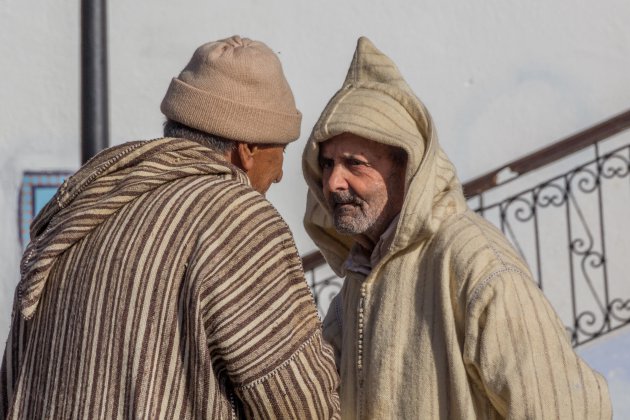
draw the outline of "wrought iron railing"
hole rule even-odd
[[[574,345],[578,346],[630,323],[630,273],[625,264],[630,258],[630,130],[630,110],[617,116],[507,165],[465,184],[464,190],[471,207],[500,228],[528,263],[536,280],[564,322]],[[329,303],[343,283],[327,265],[318,251],[303,257],[305,271],[321,314],[325,312]]]

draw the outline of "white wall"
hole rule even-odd
[[[344,79],[358,36],[366,35],[398,64],[403,74],[434,115],[443,145],[465,180],[630,107],[630,2],[622,0],[596,2],[561,0],[459,2],[418,0],[278,1],[241,0],[237,2],[138,0],[133,2],[109,1],[111,144],[160,136],[162,120],[158,106],[172,76],[176,76],[199,44],[237,33],[264,41],[279,53],[303,116],[302,137],[287,150],[284,182],[271,190],[269,196],[294,231],[299,250],[304,253],[315,249],[301,227],[305,186],[300,173],[300,151],[319,112]],[[79,1],[59,0],[55,2],[2,0],[0,4],[0,97],[0,236],[0,336],[6,337],[13,291],[18,278],[17,194],[22,170],[77,169],[79,156]]]
[[[15,286],[18,280],[20,253],[17,213],[18,203],[18,191],[23,170],[40,170],[76,168],[79,160],[78,138],[79,132],[79,72],[78,49],[79,10],[75,3],[67,1],[45,2],[2,0],[0,4],[0,230],[0,334],[2,344],[8,333],[9,319]]]
[[[591,367],[604,375],[608,381],[609,391],[613,407],[613,418],[621,420],[630,418],[630,399],[628,399],[628,391],[630,387],[630,327],[627,326],[583,346],[578,348],[577,352]]]

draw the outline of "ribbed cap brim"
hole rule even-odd
[[[208,92],[200,90],[178,79],[173,78],[161,106],[162,113],[168,118],[196,129],[233,140],[256,143],[272,143],[285,144],[296,140],[300,134],[302,114],[298,111],[291,114],[281,113],[267,109],[261,109],[234,102],[226,98],[214,96]]]

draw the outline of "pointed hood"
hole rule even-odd
[[[166,138],[157,140],[131,142],[105,150],[86,163],[78,172],[64,182],[55,195],[36,217],[31,226],[31,240],[24,254],[21,264],[21,278],[17,290],[17,297],[22,315],[27,319],[34,314],[49,275],[58,257],[138,197],[167,183],[188,176],[220,175],[237,179],[244,184],[249,182],[244,173],[221,159],[211,150],[189,140]]]
[[[343,264],[353,243],[352,238],[336,233],[322,191],[322,176],[318,161],[320,143],[340,134],[347,132],[384,144],[404,149],[408,157],[405,179],[405,200],[394,237],[389,248],[389,254],[430,236],[438,227],[445,215],[465,210],[466,204],[454,168],[440,147],[430,114],[405,81],[393,61],[376,48],[368,38],[360,37],[347,76],[341,88],[329,102],[314,127],[303,155],[303,172],[309,188],[304,224],[307,231],[324,255],[327,261],[338,275],[343,275]]]

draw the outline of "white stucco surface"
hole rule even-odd
[[[627,326],[602,338],[578,348],[578,354],[588,362],[590,366],[606,377],[608,384],[613,407],[613,418],[620,420],[630,418],[630,399],[628,399],[628,390],[630,390],[630,327]]]
[[[178,74],[199,44],[236,34],[262,40],[278,52],[304,118],[301,138],[289,147],[285,157],[284,180],[267,194],[293,230],[301,254],[315,249],[301,225],[306,190],[300,168],[301,150],[320,111],[342,82],[359,36],[367,36],[397,63],[407,81],[432,112],[443,146],[457,167],[461,179],[466,180],[606,118],[630,108],[630,2],[623,0],[596,2],[567,0],[526,2],[487,0],[483,2],[408,0],[288,1],[272,0],[264,2],[245,0],[234,2],[139,0],[133,2],[109,1],[109,63],[111,144],[160,136],[163,119],[158,106],[171,78]],[[0,238],[0,337],[7,337],[14,286],[18,280],[20,254],[17,225],[17,199],[21,175],[24,170],[77,169],[79,164],[79,44],[79,1],[40,2],[1,0],[0,7],[0,97]]]

